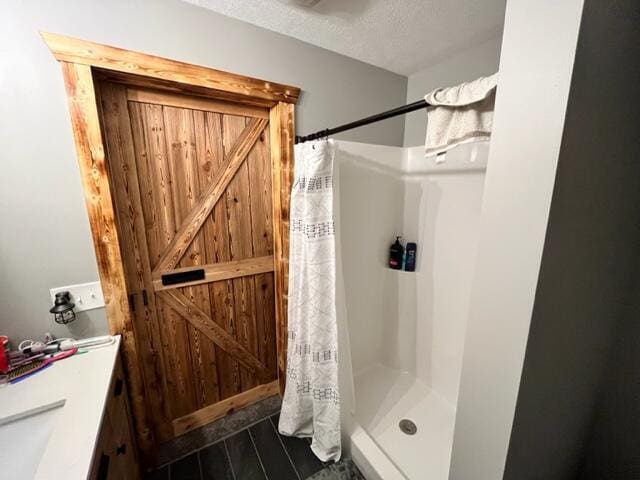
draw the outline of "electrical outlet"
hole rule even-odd
[[[79,312],[104,307],[104,300],[100,282],[91,282],[82,284],[60,287],[50,289],[51,301],[51,305],[54,305],[55,294],[64,291],[69,291],[70,293],[71,300],[75,305],[74,311]]]

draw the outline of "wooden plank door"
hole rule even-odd
[[[134,319],[133,328],[144,384],[146,402],[156,438],[165,441],[278,391],[274,278],[274,227],[272,203],[272,173],[269,128],[269,110],[192,96],[131,88],[126,85],[102,81],[98,89],[109,173],[130,303]]]

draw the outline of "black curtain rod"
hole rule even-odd
[[[328,137],[332,135],[373,123],[397,116],[428,107],[430,105],[424,100],[420,100],[391,110],[374,115],[346,124],[334,128],[322,130],[305,136],[295,136],[295,142],[296,144]]]

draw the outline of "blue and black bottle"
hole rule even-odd
[[[415,271],[416,259],[416,253],[417,247],[416,243],[409,242],[411,243],[407,243],[404,270],[410,272]]]

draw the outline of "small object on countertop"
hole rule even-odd
[[[71,338],[50,339],[44,342],[31,340],[25,340],[19,344],[17,354],[28,357],[40,354],[50,354],[68,350],[75,348],[94,349],[112,345],[115,341],[113,336],[107,335],[105,336],[93,337],[78,340]],[[9,362],[13,365],[13,361]]]
[[[48,358],[39,358],[29,363],[25,364],[13,369],[8,372],[9,382],[13,384],[16,383],[40,370],[47,368],[56,361],[69,357],[76,353],[77,348],[72,349],[56,354]]]
[[[22,365],[13,369],[8,372],[8,378],[10,383],[16,383],[23,378],[25,378],[39,370],[44,368],[51,363],[43,359],[37,359],[30,362]]]
[[[92,337],[83,339],[75,340],[68,339],[64,340],[60,343],[60,350],[67,350],[71,348],[80,348],[88,350],[108,346],[115,342],[115,338],[109,334],[104,336]]]
[[[34,374],[39,371],[43,370],[52,366],[52,363],[48,362],[45,360],[38,360],[28,365],[23,366],[16,370],[9,372],[9,383],[13,384],[17,383]]]
[[[15,368],[29,363],[37,359],[44,357],[44,353],[35,354],[31,355],[18,351],[11,351],[9,355],[9,368],[10,370]]]
[[[70,349],[59,353],[53,354],[48,358],[53,362],[67,358],[73,355],[78,351],[78,347],[74,347]]]
[[[5,336],[0,336],[0,373],[6,373],[9,367],[7,357],[5,350],[5,346],[8,342],[8,338]]]
[[[407,243],[406,250],[406,257],[405,261],[404,270],[410,272],[415,272],[416,257],[416,253],[417,247],[416,243],[411,242]]]
[[[401,236],[397,236],[396,241],[392,244],[390,248],[389,263],[389,267],[393,269],[400,270],[402,269],[403,262],[404,248],[400,242]]]

